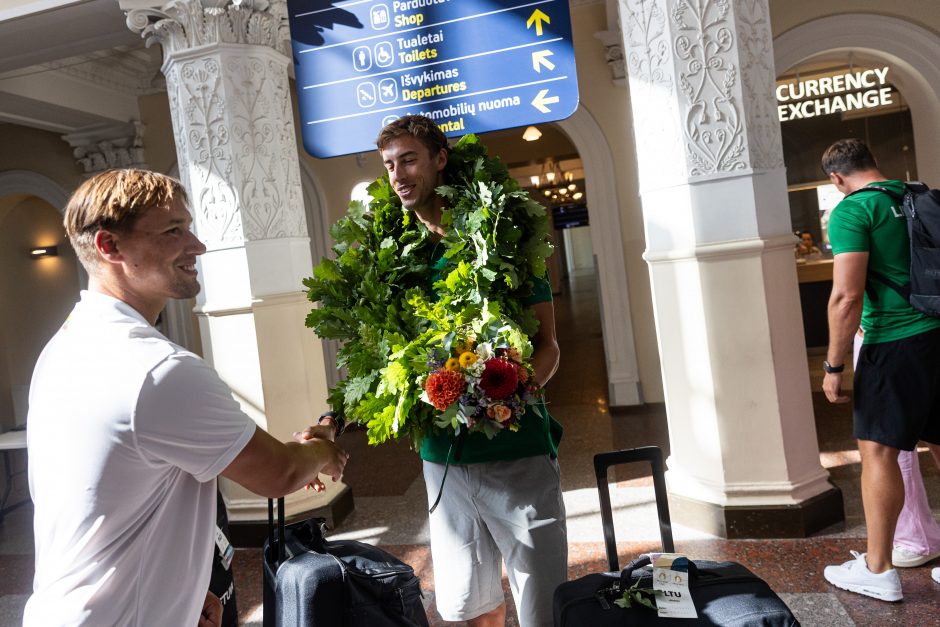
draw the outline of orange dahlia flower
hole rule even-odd
[[[429,375],[425,384],[425,390],[430,401],[438,411],[444,411],[459,398],[466,388],[466,383],[462,375],[457,372],[446,370],[438,370]]]

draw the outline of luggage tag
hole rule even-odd
[[[658,616],[662,618],[697,618],[697,613],[693,603],[689,588],[689,561],[687,557],[679,554],[658,554],[653,559],[653,587],[655,594]]]
[[[232,562],[235,552],[234,548],[229,541],[222,530],[217,525],[216,530],[216,536],[215,540],[221,559],[224,570],[228,570]]]

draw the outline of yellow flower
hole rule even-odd
[[[468,368],[476,362],[478,359],[474,352],[466,351],[459,356],[459,360],[460,366],[464,368]]]
[[[446,361],[445,365],[445,369],[451,371],[455,371],[459,370],[460,366],[459,359],[451,357]]]

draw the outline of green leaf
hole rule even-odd
[[[352,405],[356,404],[369,392],[376,378],[376,373],[374,372],[361,376],[346,379],[344,402],[345,405]]]

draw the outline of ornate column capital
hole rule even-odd
[[[163,45],[165,59],[169,59],[174,53],[202,46],[223,43],[261,45],[270,47],[289,57],[290,38],[286,4],[286,0],[172,0],[159,9],[153,8],[134,8],[127,11],[127,25],[132,31],[140,33],[146,40],[148,46],[157,43]]]
[[[621,33],[619,31],[602,31],[595,33],[595,37],[601,42],[605,49],[605,59],[610,69],[612,76],[612,80],[614,84],[621,87],[626,85],[626,72]]]
[[[88,127],[61,137],[72,147],[74,157],[82,167],[86,177],[108,169],[125,167],[148,168],[144,155],[143,138],[145,126],[136,120],[125,124],[107,124]]]

